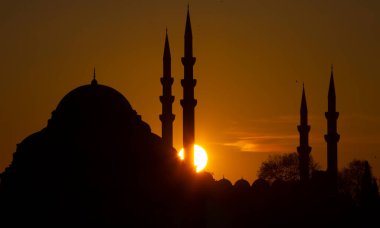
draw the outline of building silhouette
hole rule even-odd
[[[333,188],[337,188],[338,167],[337,146],[340,136],[337,132],[337,120],[340,112],[336,112],[336,98],[334,81],[334,77],[333,66],[331,66],[331,72],[329,88],[328,95],[328,110],[325,114],[327,121],[327,133],[325,136],[325,140],[327,144],[327,174],[330,182]]]
[[[162,137],[163,143],[166,149],[170,151],[173,147],[173,122],[176,116],[172,112],[172,104],[174,101],[174,97],[172,94],[172,86],[174,79],[171,75],[171,56],[169,43],[167,29],[166,31],[165,42],[163,58],[163,75],[160,79],[163,89],[163,95],[159,97],[162,104],[162,113],[159,117],[161,121],[162,125]]]
[[[248,181],[240,179],[234,185],[226,178],[216,181],[211,174],[206,172],[196,173],[181,164],[176,154],[172,152],[173,135],[172,126],[174,119],[172,104],[174,100],[171,89],[174,80],[171,76],[171,61],[168,37],[166,32],[163,60],[163,75],[161,79],[163,94],[159,97],[163,107],[160,119],[162,123],[162,138],[152,133],[149,125],[145,123],[122,94],[113,88],[98,83],[94,69],[93,78],[90,84],[77,87],[64,96],[55,109],[45,128],[27,137],[18,145],[11,164],[0,176],[0,225],[10,227],[39,225],[53,227],[61,226],[140,227],[321,227],[339,226],[370,227],[376,222],[380,211],[377,185],[372,176],[369,164],[365,162],[365,174],[362,181],[364,188],[362,197],[366,212],[361,215],[352,200],[343,195],[326,193],[325,172],[320,172],[320,179],[317,174],[309,180],[310,153],[308,115],[305,88],[303,87],[298,129],[300,136],[300,144],[297,148],[299,159],[299,168],[301,183],[309,182],[308,186],[295,181],[276,180],[271,184],[263,179],[258,179],[250,185]],[[185,55],[182,59],[185,75],[181,81],[184,91],[184,97],[181,101],[184,119],[183,128],[186,164],[193,168],[194,120],[194,110],[197,101],[193,98],[196,81],[193,77],[193,66],[196,60],[192,53],[192,38],[189,12],[188,10],[185,34]],[[326,115],[328,123],[328,131],[325,137],[328,147],[328,176],[336,185],[337,169],[337,117],[333,71],[331,71],[328,111]]]
[[[183,143],[185,162],[189,167],[193,167],[194,153],[193,154],[195,139],[195,107],[198,101],[194,97],[194,88],[196,84],[196,80],[193,76],[193,67],[195,63],[196,59],[193,55],[192,33],[190,17],[189,9],[188,7],[187,15],[184,42],[184,56],[181,60],[184,67],[184,79],[181,80],[181,84],[183,88],[183,98],[180,102],[183,109]]]
[[[300,113],[300,125],[297,126],[300,136],[300,140],[298,148],[297,146],[297,150],[299,157],[299,166],[300,178],[301,182],[306,182],[309,180],[310,176],[310,171],[309,167],[310,159],[309,155],[311,151],[311,147],[309,145],[309,137],[310,125],[308,125],[308,114],[305,90],[304,85],[303,87],[301,104]]]
[[[143,121],[123,95],[114,89],[98,83],[95,76],[91,83],[76,88],[63,97],[53,112],[45,128],[27,137],[18,145],[11,164],[1,175],[0,192],[0,224],[16,226],[24,223],[54,226],[59,225],[98,225],[109,227],[116,225],[135,226],[153,226],[161,221],[171,221],[167,217],[178,207],[174,207],[173,202],[178,201],[176,191],[180,191],[182,180],[177,177],[180,172],[180,163],[176,155],[165,148],[160,137],[152,133],[148,124]],[[168,214],[158,213],[163,207]]]

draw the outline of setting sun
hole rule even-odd
[[[195,144],[194,147],[194,165],[196,168],[196,172],[200,172],[201,171],[206,167],[208,160],[207,152],[200,146]],[[184,150],[183,148],[179,151],[178,155],[182,161],[183,159],[184,161]]]

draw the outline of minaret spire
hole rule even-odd
[[[93,75],[93,80],[91,81],[91,85],[97,85],[96,74],[95,68],[94,66]]]
[[[311,151],[311,147],[309,145],[309,137],[310,125],[308,125],[308,113],[306,99],[304,84],[303,86],[301,103],[300,114],[300,125],[297,126],[300,136],[300,143],[298,148],[297,146],[297,150],[299,157],[299,164],[300,178],[301,182],[306,182],[309,180],[310,176],[309,167],[310,159],[309,155]]]
[[[171,61],[169,61],[165,62],[165,58],[166,60],[170,60],[171,58],[170,47],[169,45],[168,32],[166,27],[165,43],[164,48],[163,60],[164,58],[164,66],[167,62],[167,64],[171,64]]]
[[[300,110],[301,120],[301,124],[306,124],[307,126],[308,120],[307,116],[308,112],[306,98],[304,84],[303,85],[302,95],[301,102],[301,106]]]
[[[173,122],[176,116],[172,112],[172,104],[174,101],[174,96],[172,96],[172,89],[171,89],[174,79],[171,75],[171,58],[167,28],[166,30],[165,43],[164,47],[163,62],[163,77],[159,78],[163,87],[163,95],[159,97],[162,104],[162,113],[159,117],[161,121],[162,125],[162,138],[165,149],[171,151],[173,147]]]
[[[335,112],[336,110],[336,96],[335,92],[334,77],[333,65],[331,65],[331,72],[329,88],[328,95],[328,110],[331,111]]]
[[[186,56],[192,57],[193,55],[192,37],[192,32],[189,8],[189,6],[188,5],[187,15],[185,31],[185,57],[188,57]]]
[[[184,79],[181,80],[181,84],[183,88],[183,98],[181,101],[181,105],[183,109],[183,145],[184,149],[185,161],[188,166],[192,168],[194,167],[194,160],[193,149],[195,141],[195,111],[194,111],[197,101],[194,97],[194,88],[196,84],[196,81],[193,77],[193,66],[195,63],[196,59],[193,55],[192,34],[191,24],[190,17],[189,9],[188,7],[187,15],[185,33],[184,56],[181,60],[184,67]]]
[[[333,188],[336,189],[337,185],[337,174],[338,170],[337,151],[337,144],[341,136],[337,132],[337,120],[340,112],[336,112],[336,98],[335,91],[334,78],[333,65],[331,71],[330,81],[328,95],[328,110],[325,114],[327,121],[327,133],[325,136],[325,140],[327,143],[327,173],[331,182]]]

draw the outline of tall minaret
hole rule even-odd
[[[337,156],[337,144],[341,136],[337,132],[337,121],[339,114],[336,110],[336,99],[334,82],[333,71],[333,65],[331,68],[331,73],[329,89],[328,94],[328,110],[325,114],[327,121],[327,133],[325,136],[325,140],[327,143],[327,173],[332,184],[334,188],[337,186],[337,174],[338,170],[337,165],[338,165]]]
[[[174,101],[174,96],[172,96],[172,92],[171,88],[174,80],[171,76],[171,57],[169,44],[167,31],[166,30],[165,44],[163,58],[163,76],[160,80],[163,87],[163,95],[159,97],[162,104],[162,113],[159,117],[162,123],[162,139],[166,150],[170,150],[173,146],[173,122],[176,116],[172,112],[172,104]]]
[[[308,181],[310,176],[309,169],[310,158],[309,155],[311,151],[311,147],[309,145],[309,137],[310,125],[308,125],[308,113],[306,99],[304,85],[303,87],[301,104],[300,113],[300,125],[297,126],[300,136],[300,143],[298,148],[297,146],[297,151],[299,155],[299,164],[300,178],[301,182],[306,182]]]
[[[189,8],[187,14],[186,26],[184,39],[185,39],[184,51],[185,53],[181,60],[184,67],[184,79],[181,80],[181,84],[183,88],[183,98],[180,102],[183,109],[183,143],[185,159],[186,164],[193,168],[194,162],[193,149],[195,141],[195,128],[194,111],[197,101],[194,97],[194,88],[196,84],[196,81],[193,77],[193,66],[195,63],[196,59],[193,55],[192,42],[192,32],[190,19]]]

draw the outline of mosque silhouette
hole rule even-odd
[[[90,84],[81,86],[71,91],[61,100],[44,129],[27,137],[18,145],[11,164],[1,175],[0,194],[0,224],[6,226],[29,225],[76,225],[160,227],[241,227],[252,226],[263,227],[286,226],[355,225],[363,224],[364,215],[355,214],[356,207],[350,201],[337,193],[337,145],[339,138],[337,131],[337,118],[333,72],[331,76],[326,116],[328,123],[328,130],[325,137],[328,147],[328,165],[327,172],[321,172],[311,175],[309,170],[309,155],[311,151],[308,141],[309,130],[305,90],[303,89],[298,130],[300,135],[300,144],[297,149],[299,156],[300,181],[292,183],[277,180],[271,185],[261,178],[252,184],[242,179],[233,184],[225,178],[217,181],[207,172],[196,174],[192,163],[193,145],[195,141],[195,108],[197,101],[194,97],[194,89],[196,82],[193,76],[193,68],[196,59],[193,55],[191,22],[188,10],[185,31],[185,52],[182,62],[184,69],[184,77],[181,81],[184,93],[181,102],[183,110],[183,144],[185,152],[185,161],[181,162],[177,157],[177,153],[173,146],[173,122],[176,118],[172,112],[172,104],[174,100],[171,89],[174,80],[171,74],[171,60],[168,36],[166,32],[163,61],[163,75],[161,79],[163,93],[160,99],[162,106],[162,113],[159,117],[162,123],[162,138],[152,133],[148,124],[143,121],[124,96],[113,88],[98,83],[95,76]]]

